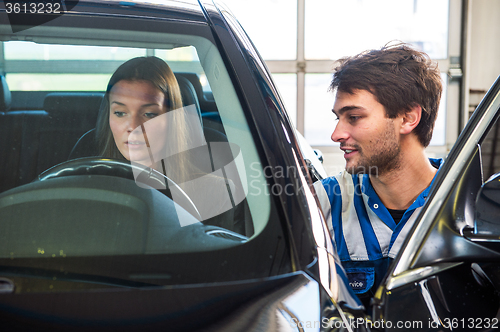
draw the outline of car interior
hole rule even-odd
[[[62,220],[72,214],[63,202],[63,188],[74,181],[71,176],[84,174],[98,167],[97,176],[106,168],[115,168],[113,163],[97,166],[92,164],[99,155],[95,140],[95,130],[98,112],[105,93],[106,83],[116,67],[127,60],[102,61],[98,58],[87,60],[60,60],[65,49],[69,48],[69,58],[78,56],[81,51],[70,49],[81,46],[86,51],[126,53],[128,44],[134,44],[133,53],[142,52],[146,55],[165,56],[175,75],[180,86],[184,107],[193,107],[198,115],[208,151],[202,146],[191,155],[195,158],[204,158],[211,162],[200,162],[196,165],[207,165],[203,172],[215,174],[233,182],[234,188],[227,185],[232,205],[233,224],[229,224],[219,215],[200,218],[204,226],[213,226],[202,231],[223,242],[214,242],[205,248],[215,249],[243,243],[255,236],[265,228],[270,208],[269,197],[251,193],[267,185],[262,173],[256,172],[255,166],[250,169],[244,165],[260,159],[236,93],[220,56],[211,43],[200,37],[186,36],[186,44],[179,45],[162,42],[163,49],[158,48],[158,44],[144,41],[144,34],[128,35],[128,41],[116,41],[116,31],[103,31],[111,40],[93,40],[71,39],[68,32],[62,39],[59,31],[38,27],[26,31],[26,40],[22,41],[8,32],[5,26],[0,30],[3,42],[5,70],[0,77],[0,141],[5,143],[0,150],[0,216],[4,220],[12,220],[19,215],[19,208],[28,211],[14,227],[14,221],[2,223],[11,230],[19,227],[37,229],[31,236],[37,239],[50,239],[61,244],[61,235],[51,235],[36,226],[36,216],[55,210],[60,211],[57,219]],[[83,71],[75,66],[85,66],[92,62],[105,73],[100,85],[83,84],[78,76]],[[63,90],[42,85],[32,88],[30,81],[45,72],[55,80],[66,79],[64,75],[75,76]],[[200,251],[200,245],[182,245],[175,241],[168,249],[162,244],[149,246],[148,252]],[[185,232],[181,218],[187,218],[186,225],[194,224],[199,220],[191,220],[182,210],[169,223],[181,222],[179,230]],[[17,193],[26,204],[12,210],[8,198]],[[121,244],[109,249],[101,248],[101,254],[124,252]],[[83,203],[72,207],[80,212],[88,199],[77,195],[74,199]],[[92,244],[88,244],[83,252],[75,247],[75,255],[85,255],[92,252]],[[41,186],[40,181],[59,176],[60,184],[50,180],[51,186]],[[94,187],[102,189],[101,184],[109,180],[89,180]],[[142,205],[127,215],[144,215]],[[149,223],[156,224],[161,217],[149,215]],[[109,207],[103,206],[93,215],[95,219]],[[28,62],[30,46],[37,60]],[[52,223],[53,228],[64,228],[64,221]],[[132,226],[125,237],[140,233]],[[102,230],[103,238],[113,236],[111,230]],[[92,195],[106,201],[105,194],[99,194],[97,189]],[[5,252],[14,252],[13,247],[5,244]],[[48,191],[53,191],[60,200],[49,197]],[[29,65],[35,67],[34,74],[29,77]],[[109,220],[119,222],[118,213],[116,217],[108,216]],[[23,251],[22,245],[14,245],[18,253]],[[9,68],[19,68],[20,73],[9,72]],[[128,212],[130,207],[123,203],[121,209]],[[74,188],[88,185],[77,181]],[[147,209],[154,210],[156,206],[146,203]],[[78,36],[82,32],[75,28],[74,35]],[[36,52],[42,48],[42,54],[37,58]],[[154,40],[151,32],[146,39]],[[88,232],[96,225],[89,224]],[[177,34],[171,37],[179,41]],[[38,206],[38,201],[43,201],[42,206]],[[187,60],[181,59],[188,53]],[[89,45],[95,49],[86,50]],[[152,235],[152,229],[145,232]],[[50,59],[56,53],[55,60]],[[27,67],[22,67],[25,60]]]

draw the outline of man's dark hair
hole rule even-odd
[[[370,50],[351,57],[346,57],[336,61],[340,64],[336,68],[329,89],[352,94],[356,90],[365,90],[373,94],[379,103],[383,105],[388,118],[394,118],[408,111],[415,105],[420,105],[422,109],[421,119],[414,132],[423,146],[427,147],[431,139],[440,101],[442,90],[441,78],[437,65],[432,62],[427,54],[418,51],[406,44],[400,43],[392,46],[385,45],[381,50]]]

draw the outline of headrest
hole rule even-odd
[[[11,106],[11,93],[9,89],[4,75],[0,75],[0,112],[5,112],[9,110]]]
[[[176,74],[176,78],[178,82],[181,93],[183,104],[184,106],[195,105],[201,124],[202,122],[201,109],[199,103],[196,91],[192,83],[186,78]]]
[[[104,93],[81,93],[66,92],[62,93],[48,93],[44,100],[44,110],[53,118],[87,118],[95,124],[100,106],[104,96]]]

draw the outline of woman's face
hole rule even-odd
[[[110,107],[109,122],[110,126],[117,148],[126,159],[149,166],[153,164],[152,156],[158,156],[159,151],[164,147],[166,130],[166,116],[160,117],[159,116],[166,113],[165,98],[164,94],[147,81],[135,81],[121,80],[114,85],[110,91],[109,96]],[[157,119],[145,125],[147,121],[157,118]]]

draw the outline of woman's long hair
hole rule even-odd
[[[164,94],[167,112],[180,109],[183,107],[182,99],[179,85],[175,76],[167,63],[158,57],[151,56],[149,57],[139,57],[131,59],[119,66],[112,76],[108,84],[104,98],[99,111],[96,129],[96,137],[100,155],[105,158],[109,158],[126,160],[117,147],[109,124],[110,110],[109,94],[114,85],[122,80],[131,81],[146,81],[150,83]],[[188,128],[184,111],[173,112],[167,123],[168,137],[172,137],[181,138],[173,140],[177,146],[170,146],[175,151],[186,151],[188,144],[187,140],[189,137]],[[177,158],[174,165],[167,165],[168,176],[181,182],[185,177],[186,162]]]

